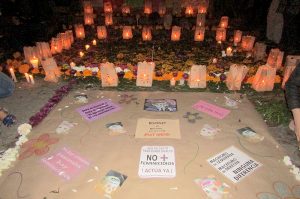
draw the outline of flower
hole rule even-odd
[[[32,126],[30,124],[26,123],[19,125],[18,129],[17,130],[20,135],[25,135],[25,136],[29,134],[31,132],[32,128]]]
[[[30,68],[28,64],[22,64],[19,68],[19,70],[18,68],[19,73],[24,73],[22,74],[27,73],[28,73],[29,69]]]
[[[50,138],[50,135],[48,134],[42,134],[36,139],[32,139],[28,141],[21,146],[22,149],[26,149],[20,154],[19,159],[21,160],[29,157],[34,154],[38,156],[40,156],[46,154],[49,150],[49,145],[54,144],[60,139],[56,138]]]

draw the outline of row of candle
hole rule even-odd
[[[150,15],[153,11],[152,0],[146,0],[144,6],[144,13]],[[85,14],[93,14],[93,7],[91,3],[92,2],[86,1],[83,4],[83,9]],[[207,13],[208,3],[205,1],[200,3],[199,4],[197,7],[197,12],[200,13]],[[113,7],[111,2],[110,1],[106,1],[103,5],[103,9],[104,13],[112,13],[113,11]],[[165,3],[165,1],[160,1],[159,3],[158,12],[161,16],[165,15],[167,10]],[[191,5],[187,5],[185,9],[185,13],[187,16],[191,16],[195,14],[195,10],[193,6]],[[121,9],[122,13],[122,14],[126,15],[131,13],[131,9],[129,5],[125,4],[124,3]],[[180,12],[175,9],[178,9],[175,5],[173,12],[174,14]],[[181,9],[180,7],[178,8]]]
[[[33,84],[35,84],[34,78],[32,74],[25,73],[25,75],[24,73],[27,82]],[[9,71],[11,75],[12,79],[14,82],[18,82],[13,68],[10,68]]]

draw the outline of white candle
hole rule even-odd
[[[170,81],[170,85],[173,86],[177,85],[176,84],[176,82],[175,78],[172,78]]]
[[[71,67],[75,67],[77,65],[73,62],[71,62],[70,65]]]
[[[226,55],[229,56],[233,56],[233,49],[231,47],[227,47],[226,50]]]
[[[9,70],[13,81],[16,82],[17,82],[16,76],[15,75],[14,70],[15,69],[11,68]]]
[[[90,47],[90,45],[85,45],[85,49],[88,50]]]
[[[35,69],[36,67],[37,69],[39,62],[38,58],[34,57],[31,59],[30,58],[30,62]]]
[[[92,42],[92,43],[95,47],[97,45],[97,41],[94,39]]]
[[[79,53],[80,57],[83,57],[84,55],[84,54],[81,50]]]
[[[25,77],[27,82],[30,83],[30,79],[28,73],[25,73]]]
[[[34,75],[29,75],[29,76],[31,83],[31,84],[35,84],[35,82],[33,76]]]

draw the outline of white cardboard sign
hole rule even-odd
[[[175,151],[173,147],[171,146],[143,146],[141,149],[141,153],[140,158],[138,175],[142,178],[172,178],[176,177],[175,156]]]
[[[245,177],[249,175],[262,165],[260,163],[256,161],[246,154],[236,148],[236,147],[232,146],[211,158],[207,159],[208,163],[216,169],[223,174],[233,182],[236,183],[243,179]]]

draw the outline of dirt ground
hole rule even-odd
[[[14,146],[16,140],[18,135],[17,128],[20,124],[24,123],[28,123],[30,117],[36,113],[47,101],[54,93],[55,90],[65,84],[67,83],[62,81],[56,83],[52,83],[46,82],[41,78],[36,78],[34,85],[26,83],[26,80],[20,80],[16,85],[16,89],[12,96],[5,98],[0,98],[0,107],[5,107],[10,113],[14,114],[17,118],[17,123],[11,127],[5,127],[4,125],[0,125],[0,154],[7,149]],[[300,152],[297,147],[296,138],[294,133],[285,126],[279,126],[277,127],[270,127],[269,133],[273,136],[282,147],[286,149],[287,153],[293,161],[295,165],[300,166]],[[83,87],[83,85],[79,86],[77,87]],[[91,89],[96,89],[92,87]]]

